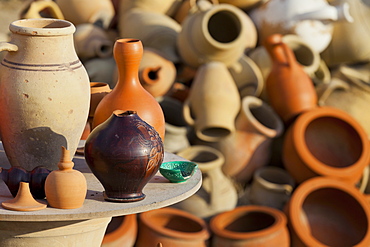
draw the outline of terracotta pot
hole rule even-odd
[[[190,160],[198,164],[198,168],[202,171],[202,187],[192,196],[172,206],[184,210],[196,216],[203,218],[208,218],[225,211],[234,209],[237,204],[238,196],[232,180],[229,179],[221,170],[224,163],[224,157],[222,153],[211,147],[202,145],[193,145],[176,153],[180,156],[188,160]]]
[[[266,80],[266,90],[268,101],[285,123],[288,124],[301,113],[317,106],[317,97],[313,82],[298,63],[292,50],[284,43],[280,34],[275,34],[270,36],[265,40],[264,45],[272,61],[272,68]],[[281,100],[282,95],[285,100]]]
[[[139,229],[138,236],[135,247],[156,247],[160,242],[163,246],[184,247],[192,246],[197,247],[207,247],[207,241],[210,236],[205,222],[201,219],[193,215],[178,209],[170,208],[163,208],[149,211],[139,214]]]
[[[92,126],[94,128],[105,121],[111,116],[113,111],[118,109],[124,111],[131,110],[136,111],[139,116],[146,122],[155,128],[163,140],[164,139],[165,129],[165,121],[162,109],[159,104],[153,96],[143,88],[139,80],[138,75],[140,61],[143,53],[143,47],[140,40],[132,39],[118,39],[114,46],[114,55],[119,73],[119,79],[116,85],[111,92],[102,99],[96,109]]]
[[[112,91],[108,83],[100,82],[90,82],[90,93],[91,95],[90,100],[89,117],[94,117],[96,109],[101,100],[109,93]]]
[[[208,1],[200,0],[193,6],[197,10],[188,15],[182,23],[182,28],[177,38],[177,48],[182,61],[186,64],[192,67],[197,68],[203,64],[213,61],[222,62],[228,66],[236,62],[242,55],[245,49],[256,47],[257,39],[257,35],[255,27],[249,16],[240,9],[230,4],[212,4]]]
[[[102,242],[101,247],[133,247],[136,241],[137,233],[138,229],[137,222],[137,214],[130,214],[132,215],[117,216],[112,218],[111,222],[108,224],[107,229]]]
[[[328,106],[326,107],[320,107],[306,112],[299,116],[286,132],[284,139],[282,154],[283,163],[286,169],[294,178],[299,183],[316,176],[328,176],[337,178],[353,185],[359,181],[365,168],[369,164],[370,152],[370,144],[366,133],[359,123],[344,111]]]
[[[12,166],[20,166],[30,171],[37,166],[42,166],[52,170],[57,168],[57,164],[61,155],[60,146],[68,147],[72,158],[76,150],[87,120],[90,99],[89,78],[75,51],[73,44],[73,35],[75,28],[70,22],[56,19],[40,18],[42,19],[28,19],[16,21],[9,25],[12,32],[12,38],[10,42],[1,44],[1,50],[9,50],[0,66],[0,105],[1,119],[0,128],[4,149]]]
[[[347,184],[340,180],[326,177],[318,177],[307,180],[296,188],[285,210],[288,218],[288,224],[291,235],[292,246],[369,246],[370,242],[370,208],[364,195],[356,188]]]
[[[203,141],[212,142],[216,142],[235,131],[235,119],[240,109],[240,96],[236,85],[232,77],[225,64],[218,62],[210,62],[201,66],[198,70],[190,89],[189,95],[183,106],[184,119],[189,125],[194,127],[197,137]]]
[[[210,227],[213,234],[212,243],[212,247],[222,247],[226,246],[231,247],[241,247],[248,246],[261,247],[270,246],[289,247],[290,243],[289,232],[287,226],[287,220],[285,214],[279,210],[264,206],[246,205],[248,206],[240,206],[230,211],[222,213],[211,219]]]
[[[163,143],[157,131],[151,126],[143,120],[133,111],[127,111],[115,110],[109,119],[108,119],[93,130],[86,141],[84,153],[86,161],[92,172],[102,184],[105,190],[104,195],[105,200],[116,202],[130,202],[143,200],[145,196],[143,189],[149,181],[157,172],[164,157]]]

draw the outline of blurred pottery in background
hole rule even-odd
[[[108,84],[110,88],[114,88],[117,82],[117,79],[115,75],[116,71],[116,63],[113,57],[110,57],[106,58],[93,58],[86,61],[84,63],[86,69],[90,80],[92,82],[99,82],[106,83]]]
[[[132,9],[136,8],[157,13],[164,14],[170,16],[174,15],[180,6],[182,2],[182,0],[121,0],[120,2],[119,15],[122,16]]]
[[[39,0],[35,1],[32,1],[20,14],[20,18],[23,19],[27,19],[42,18],[46,16],[42,16],[42,12],[46,12],[49,14],[48,18],[63,19],[64,19],[64,16],[61,10],[58,5],[55,1],[45,0]]]
[[[137,235],[138,230],[137,215],[135,214],[128,215],[112,217],[112,219],[108,225],[102,242],[101,247],[133,247],[135,243]]]

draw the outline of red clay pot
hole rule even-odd
[[[132,214],[128,215],[113,217],[110,223],[108,224],[106,232],[102,242],[101,247],[130,247],[134,246],[136,240],[138,227],[137,224],[137,214]]]

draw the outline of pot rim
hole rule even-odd
[[[29,36],[52,36],[71,35],[75,33],[76,29],[74,25],[70,22],[65,20],[50,18],[35,18],[31,19],[23,19],[17,20],[13,22],[9,25],[9,29],[12,33]]]
[[[284,213],[277,209],[271,207],[258,205],[247,205],[243,206],[239,206],[232,210],[221,213],[213,217],[210,222],[210,228],[213,233],[221,237],[231,239],[246,239],[262,237],[279,231],[284,228],[287,228],[287,219]],[[255,231],[247,232],[234,232],[229,230],[225,230],[224,226],[241,216],[252,212],[257,212],[264,213],[273,217],[275,221],[272,225],[264,229]],[[227,223],[221,223],[225,221]]]

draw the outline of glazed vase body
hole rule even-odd
[[[240,206],[230,211],[221,213],[212,218],[210,223],[210,227],[213,234],[212,246],[217,247],[222,247],[226,246],[231,247],[242,247],[246,246],[261,247],[269,246],[290,247],[290,238],[287,223],[287,219],[284,213],[279,210],[265,206],[248,205],[246,206]]]
[[[298,115],[304,111],[317,107],[317,95],[312,80],[298,63],[292,50],[282,40],[282,35],[278,34],[275,34],[268,37],[265,41],[264,45],[272,61],[272,68],[266,80],[266,92],[269,104],[272,106],[285,123],[289,123]]]
[[[190,89],[189,95],[187,99],[184,103],[184,117],[188,124],[194,128],[197,137],[202,140],[209,142],[215,142],[235,131],[235,119],[240,109],[240,96],[236,84],[226,66],[220,62],[210,62],[201,66],[198,70]]]
[[[85,69],[75,53],[73,42],[73,34],[76,28],[69,22],[62,20],[42,18],[44,19],[32,19],[15,21],[10,26],[12,37],[10,43],[1,43],[1,50],[9,50],[0,66],[0,91],[1,119],[0,130],[5,152],[12,166],[20,166],[30,171],[37,166],[42,166],[52,170],[56,167],[61,154],[60,147],[64,146],[69,149],[72,158],[77,148],[78,143],[87,121],[90,98],[89,79]]]
[[[109,119],[94,129],[90,134],[85,144],[85,158],[88,165],[94,174],[102,184],[105,190],[104,194],[107,201],[127,202],[143,200],[145,196],[142,191],[144,187],[157,172],[164,157],[163,143],[156,130],[144,121],[134,112],[116,110]]]
[[[370,157],[369,150],[370,146],[366,132],[356,120],[344,111],[328,106],[323,106],[306,112],[299,116],[286,132],[283,143],[282,158],[285,169],[290,173],[297,183],[301,183],[310,178],[318,176],[327,176],[334,177],[352,185],[358,182],[361,178],[365,167],[368,166]]]
[[[135,246],[138,247],[157,247],[160,242],[164,246],[189,247],[187,246],[202,247],[206,247],[208,238],[210,237],[205,221],[200,218],[193,215],[182,210],[166,207],[141,213],[139,216],[139,228],[138,237]]]
[[[118,69],[119,77],[116,85],[111,92],[102,99],[96,109],[92,127],[94,128],[108,119],[114,110],[135,111],[143,120],[156,129],[162,139],[164,139],[165,127],[165,122],[163,112],[159,104],[151,94],[142,87],[138,77],[139,65],[142,58],[143,48],[141,41],[133,39],[121,39],[116,41],[114,48],[114,55]]]

